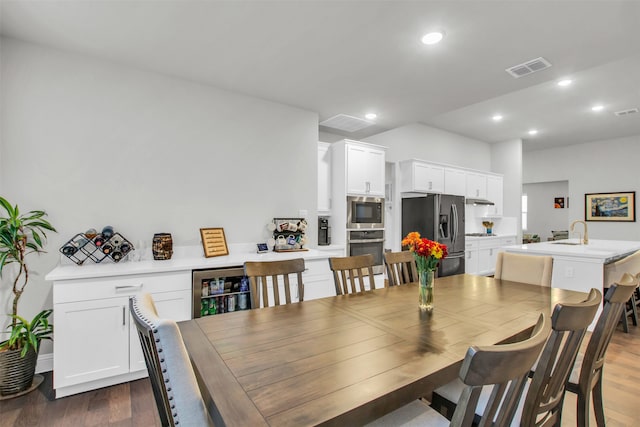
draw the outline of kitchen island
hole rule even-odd
[[[586,292],[593,288],[602,290],[604,286],[604,266],[627,256],[640,249],[640,241],[590,240],[585,246],[580,239],[568,239],[554,241],[507,246],[502,249],[507,252],[534,255],[548,255],[553,257],[552,287],[556,288]],[[595,319],[590,328],[595,325]]]

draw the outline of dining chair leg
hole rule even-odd
[[[630,299],[631,303],[631,311],[632,321],[634,326],[638,326],[638,318],[637,303],[635,295],[633,293]]]
[[[594,410],[596,419],[596,423],[598,427],[605,427],[605,419],[603,402],[602,387],[602,370],[595,386],[592,391]]]
[[[589,409],[590,393],[586,393],[582,390],[579,390],[577,394],[577,426],[584,427],[588,427],[590,418],[589,417]]]

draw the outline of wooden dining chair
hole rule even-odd
[[[213,426],[204,403],[182,336],[175,321],[159,318],[151,296],[148,292],[131,297],[129,301],[130,310],[142,347],[156,404],[159,414],[162,426]]]
[[[530,369],[535,362],[549,334],[550,322],[545,316],[541,314],[530,338],[520,342],[493,346],[473,346],[468,349],[458,376],[464,387],[450,424],[446,418],[420,400],[414,401],[367,425],[371,427],[394,426],[416,426],[420,425],[431,426],[473,426],[477,404],[483,389],[490,389],[489,397],[479,421],[479,425],[496,426],[508,426],[512,421]]]
[[[640,273],[640,250],[613,263],[605,264],[604,269],[604,282],[605,294],[607,288],[612,284],[620,280],[626,272],[637,277]],[[625,309],[622,311],[620,319],[622,323],[624,332],[629,333],[629,328],[628,320],[631,320],[632,324],[638,326],[638,303],[635,291],[625,305]]]
[[[251,262],[245,262],[244,267],[245,274],[249,279],[251,288],[252,300],[252,307],[257,308],[261,307],[261,298],[263,307],[267,307],[271,305],[269,299],[269,279],[270,277],[273,297],[273,305],[281,305],[280,286],[282,282],[284,289],[284,302],[281,304],[291,304],[292,300],[290,275],[295,275],[298,301],[304,301],[304,287],[302,275],[305,269],[305,263],[303,258],[279,261]]]
[[[552,331],[536,364],[531,380],[527,382],[524,393],[517,406],[514,421],[522,427],[560,426],[566,384],[575,362],[583,338],[597,311],[602,299],[600,291],[592,288],[587,299],[580,303],[560,303],[555,306],[551,317]],[[433,391],[431,407],[450,417],[454,411],[464,388],[464,384],[457,379]],[[477,413],[482,413],[490,397],[486,389],[479,398]]]
[[[416,262],[413,253],[410,251],[403,251],[399,252],[387,252],[384,254],[387,273],[390,286],[394,286],[418,281]]]
[[[579,353],[573,370],[567,383],[567,391],[577,394],[577,425],[589,427],[590,400],[593,401],[596,422],[599,427],[605,426],[605,420],[602,389],[602,378],[606,351],[618,323],[625,304],[636,289],[637,281],[635,276],[625,273],[619,282],[609,287],[604,297],[604,306],[589,340],[588,344],[584,353]]]
[[[372,253],[364,255],[345,257],[335,257],[329,258],[330,269],[333,273],[336,295],[340,295],[359,292],[363,292],[367,290],[364,281],[364,277],[368,275],[369,283],[369,290],[375,289],[375,285],[373,272],[374,260]]]
[[[517,254],[502,252],[498,252],[494,277],[498,279],[551,287],[553,259],[551,256],[544,256]]]

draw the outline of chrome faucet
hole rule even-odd
[[[570,231],[572,232],[574,231],[574,227],[576,223],[582,223],[584,226],[584,233],[583,244],[587,245],[588,243],[588,231],[586,222],[582,220],[576,220],[572,222],[570,226]]]

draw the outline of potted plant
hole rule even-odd
[[[0,216],[0,277],[12,286],[13,299],[12,303],[11,322],[9,326],[9,339],[0,342],[0,396],[16,394],[28,389],[33,381],[39,348],[41,340],[52,338],[53,328],[48,319],[53,310],[43,310],[30,321],[18,315],[18,304],[29,279],[29,270],[25,258],[30,254],[43,252],[43,246],[46,239],[46,231],[56,231],[52,225],[45,219],[46,213],[42,211],[31,211],[22,215],[17,205],[13,206],[5,199],[0,196],[0,206],[6,215]],[[9,279],[3,274],[11,268],[4,268],[13,264],[13,276]]]

